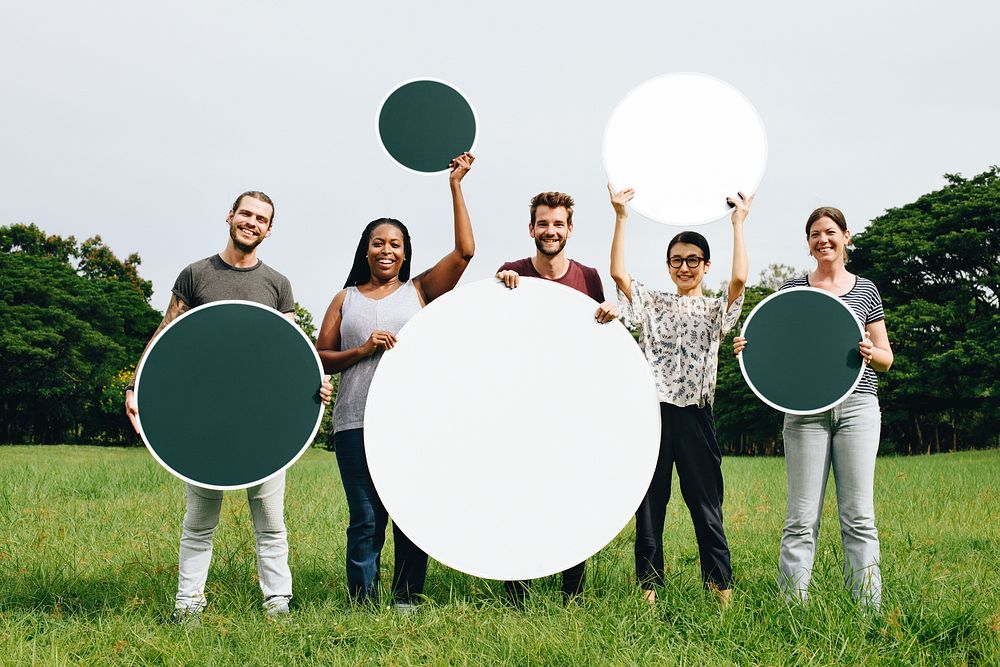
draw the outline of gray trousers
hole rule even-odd
[[[779,584],[789,599],[805,601],[811,576],[827,480],[832,466],[835,481],[843,550],[845,579],[855,599],[867,606],[878,608],[881,601],[880,549],[874,514],[873,492],[875,464],[879,441],[881,420],[877,396],[854,393],[836,407],[815,415],[786,415],[783,428],[788,496],[786,518],[782,534],[779,561]]]
[[[200,610],[206,605],[204,590],[212,556],[214,531],[218,523],[224,491],[186,484],[186,510],[182,526],[179,554],[178,588],[175,603],[176,608]],[[284,504],[285,472],[283,472],[262,484],[247,488],[247,497],[255,532],[259,583],[265,599],[278,595],[292,597],[292,581],[288,561],[288,540],[283,516]]]

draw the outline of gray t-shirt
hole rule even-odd
[[[223,300],[244,300],[258,303],[275,309],[282,313],[294,312],[294,300],[289,279],[260,261],[254,267],[240,268],[230,266],[217,254],[191,264],[181,271],[172,289],[174,294],[192,308],[208,303]]]

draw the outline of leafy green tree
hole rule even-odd
[[[69,264],[71,258],[76,257],[78,252],[75,237],[62,238],[58,236],[46,236],[44,232],[34,224],[27,225],[15,224],[15,225],[0,227],[0,252],[6,253],[19,252],[34,256],[50,257],[64,264]]]
[[[98,235],[83,242],[80,246],[78,254],[79,261],[78,270],[80,274],[87,278],[122,282],[134,288],[148,301],[152,294],[152,282],[139,277],[137,267],[142,261],[137,253],[131,253],[125,261],[119,260],[109,248],[103,244],[101,237]]]
[[[776,291],[788,280],[792,278],[802,276],[806,271],[796,269],[790,265],[773,263],[760,272],[757,286],[764,289],[769,290],[769,293]]]
[[[782,452],[781,433],[783,414],[764,403],[751,390],[743,377],[738,360],[732,353],[732,338],[737,335],[750,311],[765,298],[774,292],[787,279],[802,273],[787,265],[771,264],[761,272],[758,284],[747,286],[740,320],[732,332],[723,338],[720,344],[714,415],[719,443],[724,454],[753,455],[773,455]],[[728,287],[724,284],[717,296],[727,294]]]
[[[324,447],[332,451],[333,447],[332,439],[333,429],[332,417],[333,409],[333,403],[326,409],[318,431],[312,445]],[[315,345],[316,339],[316,327],[310,311],[296,302],[294,308],[296,322]],[[334,394],[333,401],[335,402],[339,387],[340,373],[331,376],[330,381],[334,388]]]
[[[297,302],[294,302],[294,308],[295,320],[298,325],[309,338],[315,343],[316,339],[316,327],[311,312]]]
[[[85,242],[86,252],[81,252],[74,239],[46,235],[34,225],[0,226],[0,385],[0,413],[4,429],[0,434],[4,442],[125,441],[132,432],[122,412],[120,393],[116,405],[109,404],[110,392],[117,391],[115,384],[140,354],[161,316],[149,306],[142,284],[128,278],[140,261],[135,255],[117,275],[109,267],[115,256],[95,238]],[[76,269],[71,261],[88,262],[90,268]],[[98,258],[106,267],[98,271],[98,262],[87,258]]]
[[[883,411],[883,438],[898,451],[927,452],[997,444],[997,425],[1000,421],[1000,301],[1000,168],[995,166],[969,180],[955,174],[946,174],[947,185],[902,207],[890,209],[853,238],[855,248],[850,254],[849,269],[874,281],[880,290],[886,309],[887,327],[895,356],[894,366],[880,378],[880,394]]]

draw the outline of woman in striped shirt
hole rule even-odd
[[[874,515],[873,491],[875,462],[878,449],[881,422],[875,372],[887,372],[893,361],[880,294],[872,282],[849,272],[845,266],[850,235],[843,212],[830,206],[815,209],[806,222],[806,236],[811,256],[816,260],[816,269],[805,276],[787,281],[781,288],[808,286],[824,290],[841,298],[864,325],[865,332],[858,348],[866,367],[856,390],[842,403],[817,415],[785,415],[783,431],[788,491],[787,512],[781,540],[779,563],[779,583],[789,599],[805,601],[811,575],[827,479],[832,465],[836,485],[846,580],[854,598],[863,605],[878,609],[881,601],[880,550]],[[746,338],[734,338],[734,350],[738,355],[746,345]]]

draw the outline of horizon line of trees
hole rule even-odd
[[[889,209],[853,237],[847,267],[852,272],[872,280],[881,292],[895,362],[888,372],[878,374],[882,427],[880,453],[917,454],[1000,446],[1000,168],[994,166],[969,180],[957,174],[945,174],[947,185],[904,206]],[[784,452],[781,434],[783,415],[760,402],[746,384],[732,351],[731,335],[720,347],[715,416],[720,444],[725,454],[772,455]],[[753,307],[790,277],[806,273],[785,265],[771,265],[754,285],[748,286],[738,330]]]
[[[46,234],[35,225],[16,224],[0,228],[0,394],[0,440],[4,443],[30,443],[83,442],[126,444],[131,427],[123,419],[122,395],[144,346],[163,316],[149,305],[153,285],[138,275],[139,256],[134,253],[122,261],[96,236],[83,241]]]
[[[946,173],[947,185],[904,206],[887,210],[854,237],[847,268],[873,281],[881,292],[895,361],[889,372],[879,375],[879,396],[883,418],[881,452],[912,454],[1000,446],[1000,167],[995,166],[970,179]],[[140,257],[135,252],[122,261],[96,236],[83,241],[46,234],[33,223],[0,226],[0,444],[35,443],[140,444],[123,412],[123,391],[145,346],[163,316],[149,304],[153,285],[139,276]],[[782,453],[781,428],[783,415],[758,400],[743,380],[728,337],[720,345],[715,417],[722,452],[739,455],[773,455]],[[772,263],[747,290],[741,322],[753,307],[790,277],[806,271]],[[296,303],[296,319],[308,336],[316,339],[312,315]],[[327,446],[332,409],[328,411],[314,444]]]

